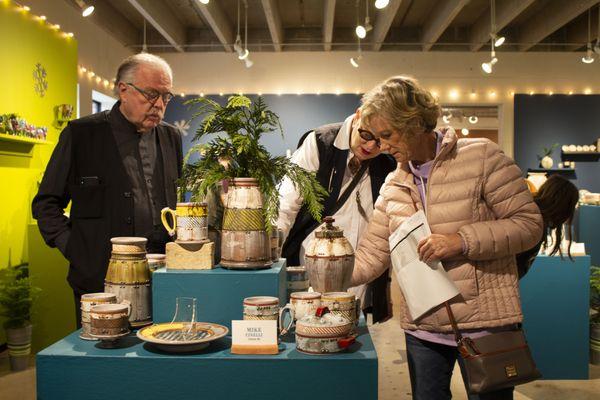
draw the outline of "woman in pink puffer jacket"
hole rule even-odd
[[[542,231],[542,219],[519,169],[511,158],[507,157],[496,144],[486,139],[458,139],[453,129],[435,130],[441,110],[435,98],[411,78],[394,77],[377,86],[363,97],[361,109],[361,130],[398,160],[398,168],[388,176],[377,201],[372,219],[357,250],[352,285],[367,283],[378,277],[390,263],[389,238],[405,219],[422,209],[425,213],[433,234],[418,245],[419,256],[424,262],[440,260],[460,291],[460,295],[449,301],[463,336],[478,337],[494,332],[513,329],[522,321],[515,254],[531,248],[539,241]],[[411,320],[403,298],[401,324],[405,332],[413,399],[451,399],[450,380],[456,359],[461,364],[448,315],[443,305],[436,307],[417,320]],[[512,399],[512,388],[480,395],[480,399]]]

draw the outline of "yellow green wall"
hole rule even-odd
[[[22,11],[12,1],[0,0],[0,51],[2,55],[0,63],[0,114],[16,112],[33,125],[48,127],[48,140],[51,144],[19,145],[0,141],[0,268],[29,262],[29,252],[28,243],[33,239],[33,243],[39,243],[39,238],[29,238],[28,232],[33,222],[30,207],[32,198],[37,193],[37,187],[60,132],[52,126],[54,115],[53,107],[59,104],[70,104],[77,107],[77,41],[73,38],[65,38],[60,30],[53,30],[48,24],[36,19],[29,13]],[[36,275],[32,269],[32,277],[38,286],[43,287],[42,300],[46,307],[53,307],[57,289],[64,299],[68,289],[64,283],[67,270],[63,268],[50,287],[48,280]],[[48,88],[43,98],[34,91],[33,72],[37,63],[41,63],[47,72]],[[0,333],[0,342],[4,341],[3,333]],[[31,148],[30,158],[26,156]],[[43,264],[35,268],[43,269]]]

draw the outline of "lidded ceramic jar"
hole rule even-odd
[[[309,244],[305,252],[305,265],[307,270],[310,283],[314,290],[321,293],[346,291],[349,287],[354,265],[354,249],[348,240],[344,237],[343,232],[339,227],[333,225],[335,220],[331,217],[324,217],[325,225],[315,232],[315,237]]]
[[[342,316],[330,313],[328,307],[319,307],[314,315],[307,315],[296,322],[296,346],[299,351],[311,354],[322,354],[339,352],[344,350],[354,342],[355,338],[350,334],[353,326],[352,322]]]

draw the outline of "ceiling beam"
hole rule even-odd
[[[547,37],[599,2],[599,0],[573,0],[569,1],[550,2],[548,6],[543,9],[537,14],[525,23],[518,40],[520,51],[527,51]]]
[[[278,6],[276,0],[262,0],[262,4],[269,29],[275,50],[278,52],[282,51],[282,44],[284,40],[284,34],[281,21],[281,17]]]
[[[372,39],[373,51],[378,51],[380,50],[391,27],[393,21],[402,2],[402,0],[391,0],[387,7],[385,9],[378,11],[373,30]]]
[[[497,3],[496,14],[496,33],[503,29],[515,19],[519,15],[532,4],[536,0],[505,0],[507,1]],[[470,47],[471,51],[477,51],[490,40],[491,22],[491,17],[490,10],[488,7],[487,10],[471,27],[470,42]]]
[[[127,47],[135,46],[140,44],[141,33],[136,27],[108,2],[104,1],[94,3],[95,8],[95,12],[87,18],[116,39],[122,44]],[[74,7],[81,13],[81,9],[74,0],[66,0],[68,4]]]
[[[323,30],[323,42],[325,51],[331,51],[332,45],[334,23],[335,9],[336,0],[325,0],[324,5]]]
[[[192,3],[195,8],[204,18],[223,46],[226,52],[232,52],[233,50],[232,45],[235,39],[234,34],[234,29],[221,7],[217,1],[213,1],[208,4],[203,4],[198,1],[192,1]]]
[[[470,0],[444,0],[441,4],[437,5],[425,24],[421,39],[423,51],[429,51],[458,14],[469,1]]]
[[[178,52],[184,52],[183,46],[186,41],[186,34],[185,29],[166,3],[150,0],[128,0],[131,5],[174,47]]]

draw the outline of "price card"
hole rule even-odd
[[[234,354],[278,354],[278,348],[277,321],[273,320],[234,320],[232,323],[232,343],[231,352]]]

